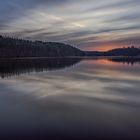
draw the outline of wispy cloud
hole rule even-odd
[[[15,36],[26,38],[44,40],[49,41],[53,41],[66,42],[74,44],[81,48],[86,49],[86,47],[97,47],[97,45],[109,42],[115,42],[119,43],[123,46],[122,39],[124,43],[125,42],[129,41],[127,44],[133,40],[138,40],[139,40],[140,36],[140,28],[139,24],[140,20],[140,0],[123,0],[125,1],[119,0],[115,1],[109,0],[104,1],[92,0],[86,0],[88,1],[80,0],[23,0],[25,1],[19,0],[6,0],[4,1],[0,1],[0,33],[11,34]],[[136,41],[135,45],[140,43],[137,41]]]

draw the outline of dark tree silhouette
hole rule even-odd
[[[104,53],[105,55],[110,56],[140,56],[140,48],[137,48],[133,46],[126,48],[119,48],[111,50],[108,51]]]
[[[35,41],[24,40],[20,39],[16,39],[8,37],[4,37],[0,36],[0,58],[11,58],[28,57],[60,57],[77,56],[83,56],[84,54],[84,52],[72,46],[66,44],[60,43],[49,42]]]

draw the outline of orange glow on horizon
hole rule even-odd
[[[94,60],[88,60],[87,63],[92,64],[94,64],[98,62],[99,65],[112,66],[116,66],[120,64],[118,63],[116,63],[107,59],[103,59],[105,58],[101,59],[97,59],[96,61]]]
[[[86,50],[89,51],[106,51],[117,48],[124,47],[122,45],[118,44],[104,44],[106,45],[102,45],[97,47],[94,47],[90,46],[92,47],[87,47]]]

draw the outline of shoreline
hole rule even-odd
[[[115,59],[120,58],[129,58],[130,60],[130,58],[134,59],[135,58],[140,59],[140,56],[69,56],[67,57],[22,57],[8,58],[0,58],[0,60],[7,60],[5,59],[9,60],[10,58],[10,60],[25,59],[75,59],[73,58],[77,59],[81,59],[79,58],[84,59],[93,59],[100,58],[98,59],[111,58],[117,58]]]

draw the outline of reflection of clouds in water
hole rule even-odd
[[[11,130],[17,134],[17,130],[26,133],[30,133],[41,132],[50,133],[50,130],[54,134],[62,133],[68,135],[75,135],[81,137],[87,134],[91,136],[111,135],[114,137],[120,136],[127,135],[127,137],[132,136],[138,136],[139,134],[140,123],[139,122],[140,114],[139,110],[140,106],[140,97],[139,93],[140,89],[140,80],[138,76],[139,72],[136,67],[131,68],[129,67],[125,68],[109,69],[105,66],[103,66],[97,62],[92,65],[91,64],[83,63],[78,64],[77,67],[56,71],[37,73],[31,73],[28,75],[21,75],[18,77],[13,77],[5,79],[0,79],[0,111],[1,117],[0,122],[1,126],[5,126],[1,129],[6,130]],[[107,70],[113,73],[106,72],[105,73],[106,69]],[[114,75],[117,73],[118,75]]]
[[[139,97],[138,93],[140,89],[139,87],[140,81],[138,76],[139,74],[139,67],[133,67],[125,66],[121,64],[116,66],[115,67],[111,65],[107,66],[101,63],[100,64],[100,60],[97,61],[95,60],[91,61],[90,60],[88,64],[87,61],[85,61],[81,62],[78,66],[63,70],[50,72],[34,73],[27,75],[20,76],[15,78],[4,79],[0,81],[0,84],[5,87],[1,87],[2,90],[9,91],[12,93],[17,94],[16,96],[22,96],[20,95],[29,96],[27,100],[40,100],[49,96],[71,95],[95,98],[98,99],[114,101],[123,101],[128,102],[132,101],[133,103],[135,102],[139,102]],[[133,93],[138,96],[135,96],[131,94],[133,92]]]
[[[108,61],[108,63],[101,63],[104,61],[100,60],[96,61],[97,60],[91,60],[87,63],[88,60],[82,62],[84,66],[82,70],[83,71],[86,73],[95,74],[95,76],[97,75],[101,77],[102,77],[106,78],[104,77],[110,78],[119,79],[123,80],[121,79],[131,80],[129,79],[134,80],[132,79],[137,80],[135,79],[139,80],[139,77],[140,65],[135,65],[133,66],[121,63],[117,63]]]
[[[16,79],[3,80],[3,81],[7,86],[8,84],[7,90],[9,90],[18,93],[16,94],[21,94],[21,93],[27,96],[31,96],[32,100],[36,100],[44,98],[46,98],[49,96],[71,95],[80,96],[98,99],[98,101],[106,100],[107,101],[112,101],[123,102],[123,101],[127,102],[132,101],[132,96],[130,92],[132,92],[136,94],[139,90],[139,88],[140,80],[137,78],[136,80],[134,76],[132,80],[133,75],[129,76],[128,74],[124,75],[120,73],[121,76],[114,77],[109,75],[110,74],[101,73],[101,69],[99,73],[98,72],[98,68],[94,69],[95,73],[90,72],[86,73],[83,71],[82,73],[82,69],[74,72],[73,71],[65,72],[65,71],[41,73],[37,74],[32,74],[30,75],[17,77]],[[139,97],[137,93],[137,96],[133,98],[133,103],[139,101]],[[123,92],[127,92],[125,95]],[[119,94],[114,94],[117,92]],[[129,91],[129,95],[128,93],[128,89]]]

